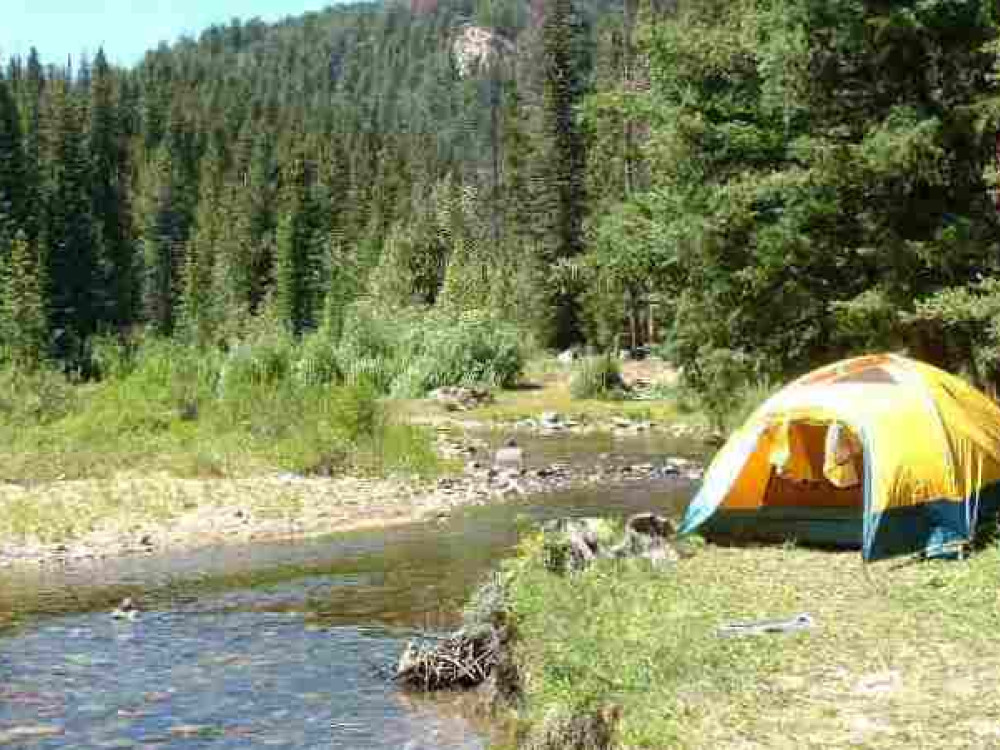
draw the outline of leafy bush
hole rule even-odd
[[[298,472],[328,475],[350,470],[369,472],[404,471],[431,475],[436,469],[436,458],[427,432],[387,421],[371,384],[341,384],[340,368],[331,339],[314,333],[297,346],[291,336],[278,332],[258,331],[228,351],[205,349],[155,337],[142,342],[130,356],[127,366],[111,344],[98,356],[104,364],[104,380],[73,386],[62,374],[41,371],[28,375],[0,371],[0,436],[5,438],[4,478],[102,475],[140,467],[213,475],[279,468]]]
[[[733,414],[742,409],[747,384],[756,382],[759,378],[756,369],[756,361],[744,352],[727,349],[715,349],[706,346],[702,348],[700,357],[684,368],[683,375],[683,385],[694,393],[700,410],[707,415],[714,429],[725,431],[733,422]]]
[[[428,315],[423,321],[418,334],[407,342],[414,358],[397,377],[392,391],[401,395],[420,395],[439,386],[485,384],[501,387],[513,385],[521,373],[524,363],[518,332],[514,326],[490,319],[484,315],[466,313],[457,318]]]
[[[615,396],[621,397],[623,393],[620,364],[614,357],[608,354],[594,357],[586,357],[578,361],[574,365],[570,383],[570,394],[575,399],[588,399],[607,398]]]
[[[48,424],[63,417],[72,410],[76,400],[76,391],[62,374],[44,368],[32,371],[24,371],[11,368],[0,369],[0,426],[15,428],[32,424]]]
[[[297,357],[292,369],[295,379],[300,383],[306,385],[317,385],[343,382],[343,372],[337,356],[336,342],[323,330],[306,335],[298,346]]]
[[[367,383],[381,392],[404,397],[420,396],[433,389],[449,385],[487,384],[502,387],[514,384],[523,369],[524,359],[519,330],[511,324],[492,319],[482,313],[466,313],[455,315],[416,309],[395,314],[392,319],[380,317],[371,307],[358,305],[347,318],[334,358],[347,383]]]
[[[273,385],[283,380],[291,371],[295,345],[293,338],[281,329],[277,331],[258,335],[240,343],[230,350],[219,374],[219,386],[222,393],[247,385]]]
[[[115,335],[100,335],[90,338],[89,343],[90,365],[89,369],[97,378],[121,378],[127,375],[133,368],[135,361],[135,343]]]

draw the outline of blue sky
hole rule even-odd
[[[39,50],[43,63],[64,62],[68,54],[75,60],[84,52],[92,56],[102,45],[110,61],[127,65],[138,62],[146,50],[155,47],[162,40],[170,42],[183,35],[196,36],[212,23],[226,23],[235,16],[244,20],[257,16],[265,20],[274,20],[330,6],[335,0],[0,0],[0,58],[27,53],[32,45]]]

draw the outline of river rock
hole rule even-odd
[[[15,726],[8,729],[0,730],[0,746],[19,746],[23,747],[23,743],[54,736],[62,735],[65,731],[62,726],[51,724],[32,724]]]
[[[625,534],[614,545],[614,527],[608,520],[597,518],[570,519],[564,518],[546,522],[542,526],[544,536],[543,547],[543,562],[547,569],[557,573],[569,573],[582,571],[595,561],[602,558],[619,559],[646,559],[654,569],[663,570],[679,560],[680,556],[669,540],[677,532],[671,520],[652,513],[642,513],[630,517],[626,523]]]
[[[492,395],[488,389],[475,387],[455,386],[445,386],[430,392],[429,398],[441,404],[449,411],[465,411],[492,402]]]
[[[524,452],[517,444],[515,440],[511,438],[506,442],[504,446],[495,452],[493,464],[494,468],[501,472],[506,471],[513,471],[519,473],[524,469]]]

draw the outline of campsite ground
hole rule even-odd
[[[1000,659],[1000,604],[997,591],[998,547],[992,546],[963,561],[913,562],[901,560],[865,566],[856,552],[825,552],[791,547],[725,548],[710,545],[666,573],[603,563],[576,577],[561,578],[545,572],[539,562],[540,546],[529,542],[525,557],[513,565],[513,600],[531,715],[537,720],[560,711],[591,712],[613,703],[623,708],[618,737],[620,747],[749,750],[780,748],[1000,748],[1000,700],[995,689]],[[794,615],[807,612],[816,623],[811,630],[733,638],[721,638],[716,631],[723,623]]]

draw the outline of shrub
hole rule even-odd
[[[219,388],[223,394],[231,390],[237,390],[244,385],[273,385],[284,379],[291,369],[294,346],[294,339],[283,330],[256,336],[240,343],[230,350],[219,373]]]
[[[418,397],[435,388],[451,385],[487,384],[500,387],[513,385],[523,370],[524,358],[520,334],[515,325],[493,319],[481,313],[464,313],[460,315],[417,309],[396,313],[391,319],[382,317],[368,305],[356,305],[345,319],[343,333],[333,355],[346,383],[367,384],[381,392],[403,397]]]
[[[296,380],[302,385],[315,385],[341,383],[344,379],[342,370],[337,355],[337,349],[334,340],[324,331],[320,331],[304,336],[298,347],[297,357],[293,365],[293,373]]]
[[[624,391],[619,362],[609,354],[593,357],[587,357],[577,361],[574,365],[570,383],[570,393],[573,399],[586,399],[607,398],[616,396],[620,397]]]
[[[72,411],[76,403],[76,393],[73,387],[62,374],[46,368],[29,371],[24,371],[13,368],[0,369],[0,423],[9,427],[15,427],[34,424],[48,424],[61,418]]]
[[[136,349],[134,343],[120,336],[110,334],[96,336],[90,339],[89,344],[90,364],[88,369],[98,378],[102,379],[113,378],[123,378],[131,372],[134,366]]]
[[[406,343],[413,357],[394,382],[393,392],[402,395],[420,395],[441,386],[483,384],[501,387],[513,385],[521,373],[524,362],[517,329],[509,324],[489,319],[484,315],[466,313],[459,317],[428,315],[423,320],[417,336],[410,338]]]

